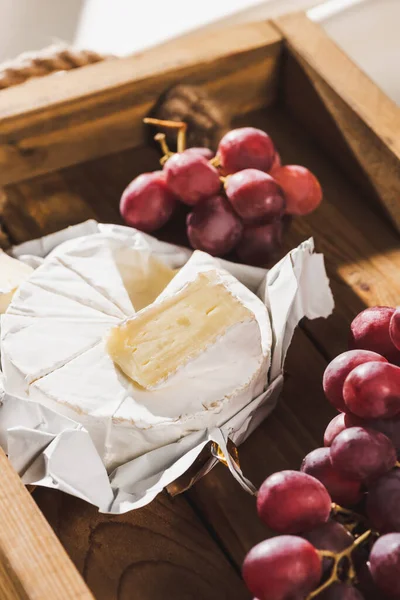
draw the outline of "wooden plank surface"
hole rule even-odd
[[[52,530],[18,476],[11,467],[4,453],[0,448],[0,600],[41,600],[48,598],[54,600],[91,600],[93,597]]]
[[[204,33],[173,41],[163,46],[132,57],[99,63],[54,76],[49,76],[0,91],[0,186],[49,172],[90,159],[140,145],[147,137],[141,120],[148,114],[161,93],[175,83],[183,81],[204,86],[229,114],[242,114],[271,103],[276,97],[278,67],[281,48],[281,37],[275,28],[265,22],[224,29],[211,35]]]
[[[310,21],[303,12],[278,18],[274,23],[285,39],[285,44],[308,78],[311,85],[318,95],[342,136],[378,195],[396,227],[400,232],[400,110],[351,60],[325,33],[320,26]],[[304,117],[312,128],[310,106],[304,106],[304,96],[298,100],[296,91],[288,81],[286,89],[287,103],[299,114],[299,108],[303,107]],[[324,137],[324,130],[319,128],[316,132],[320,139]]]

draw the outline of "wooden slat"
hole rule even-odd
[[[400,110],[350,59],[323,31],[320,26],[310,21],[303,12],[279,18],[274,23],[285,38],[285,43],[306,74],[311,84],[319,96],[372,185],[399,231],[400,231],[400,139]],[[290,104],[296,104],[296,95],[291,94],[289,100]],[[321,139],[324,132],[320,132]]]
[[[280,36],[274,28],[267,23],[258,23],[222,30],[212,35],[203,34],[174,41],[153,50],[128,58],[100,63],[54,76],[43,77],[0,92],[0,185],[4,185],[142,144],[145,139],[145,130],[141,121],[149,112],[161,93],[172,84],[182,81],[203,85],[229,114],[242,114],[272,102],[276,95],[278,64],[281,47]]]
[[[54,600],[88,600],[94,599],[65,551],[18,476],[13,470],[4,452],[0,449],[0,596],[2,600],[41,600],[47,598]]]

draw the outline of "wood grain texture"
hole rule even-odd
[[[46,598],[57,600],[89,600],[93,598],[65,551],[18,476],[13,470],[4,452],[0,450],[0,596],[2,600],[42,600]]]
[[[223,30],[212,35],[204,34],[190,36],[128,58],[95,64],[54,77],[50,76],[2,91],[0,95],[0,186],[57,170],[61,168],[142,144],[146,136],[142,120],[148,114],[161,93],[175,83],[182,82],[203,85],[230,115],[242,114],[271,103],[276,96],[277,78],[281,47],[280,36],[269,23],[256,23]]]
[[[228,562],[186,500],[181,496],[173,499],[165,493],[159,496],[150,506],[119,516],[100,515],[96,508],[80,500],[52,490],[37,489],[34,496],[74,562],[83,575],[97,600],[129,600],[136,598],[143,600],[162,600],[169,598],[179,600],[245,600],[249,600],[249,595],[238,575]]]
[[[286,46],[304,71],[313,87],[321,99],[328,113],[332,117],[351,151],[373,186],[396,227],[400,232],[400,135],[400,110],[351,60],[324,32],[320,26],[312,22],[302,12],[277,19],[274,23],[285,39]],[[289,102],[296,105],[296,95],[290,94]]]

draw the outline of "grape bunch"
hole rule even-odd
[[[234,251],[241,262],[259,265],[269,264],[276,256],[281,248],[283,215],[305,215],[316,209],[322,199],[321,187],[315,176],[305,167],[293,165],[282,166],[280,158],[269,135],[262,130],[246,127],[231,130],[220,141],[216,155],[206,148],[186,148],[185,123],[145,119],[147,123],[178,128],[177,153],[170,152],[164,134],[160,133],[156,135],[164,154],[161,160],[162,170],[141,174],[132,181],[122,194],[120,205],[121,214],[127,224],[146,232],[156,231],[169,221],[180,203],[189,207],[186,222],[187,236],[192,247],[217,256],[224,256]]]
[[[315,449],[305,457],[299,471],[282,471],[270,475],[261,486],[257,495],[258,516],[277,536],[259,543],[246,555],[243,566],[243,578],[256,600],[360,600],[379,600],[400,599],[400,443],[400,308],[376,306],[363,311],[351,322],[350,349],[332,360],[324,371],[323,386],[325,396],[339,412],[326,427],[323,447]]]

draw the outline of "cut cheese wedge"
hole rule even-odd
[[[27,265],[22,262],[7,255],[4,251],[0,250],[0,314],[5,313],[11,301],[13,296],[19,285],[29,277],[33,271],[32,267]]]
[[[216,271],[209,271],[198,275],[194,281],[190,282],[178,293],[159,302],[138,313],[135,317],[112,329],[107,342],[108,351],[113,359],[127,376],[146,389],[153,389],[163,383],[181,367],[201,354],[231,327],[240,323],[255,320],[254,314],[235,297],[221,280]]]

